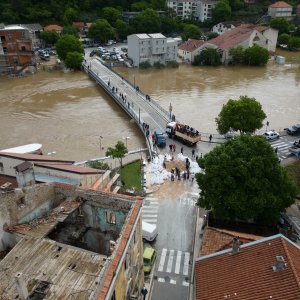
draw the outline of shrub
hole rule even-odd
[[[141,62],[139,65],[139,68],[146,69],[151,68],[151,65],[149,61],[143,61],[145,62]]]
[[[174,60],[175,61],[168,61],[166,64],[167,67],[172,68],[178,68],[179,66],[178,62]]]

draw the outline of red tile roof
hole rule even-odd
[[[202,256],[214,253],[222,250],[227,249],[232,247],[232,241],[234,237],[239,237],[239,239],[243,244],[258,240],[263,238],[263,237],[255,235],[223,229],[214,228],[210,227],[207,227],[204,234],[200,254]]]
[[[191,52],[195,50],[201,46],[206,42],[202,40],[190,39],[183,44],[178,47],[178,49],[189,52]]]
[[[73,21],[72,26],[79,27],[84,27],[85,26],[85,22],[74,22]]]
[[[44,26],[44,31],[47,31],[54,30],[58,32],[61,32],[63,28],[61,26],[57,25],[49,25],[45,27]]]
[[[287,3],[283,1],[280,1],[276,2],[270,5],[269,7],[280,8],[284,8],[289,7],[287,8],[292,8],[292,6]]]
[[[4,152],[0,152],[0,157],[9,157],[18,159],[26,161],[32,161],[34,162],[38,161],[43,162],[54,162],[68,164],[73,164],[75,161],[68,160],[62,159],[55,157],[45,155],[31,154],[23,154]]]
[[[282,235],[277,235],[261,240],[242,245],[239,253],[233,253],[229,250],[224,250],[220,252],[201,257],[196,260],[195,267],[196,300],[218,300],[222,299],[235,300],[264,300],[268,299],[279,300],[296,300],[300,299],[300,247],[293,243]],[[285,259],[286,264],[283,270],[275,272],[272,268],[276,261],[276,256],[281,256]]]
[[[258,26],[250,24],[243,24],[217,37],[206,42],[206,43],[215,45],[222,49],[229,49],[233,47],[237,46],[243,42],[248,39],[254,30],[261,32],[267,29],[269,27],[263,26]]]

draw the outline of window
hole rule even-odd
[[[134,245],[136,243],[137,239],[137,233],[135,229],[133,237],[134,239]]]
[[[116,224],[116,218],[114,213],[112,212],[107,212],[106,215],[107,219],[107,223],[112,224]]]
[[[3,51],[5,55],[6,54],[8,53],[7,47],[3,47]]]

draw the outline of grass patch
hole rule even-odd
[[[139,160],[132,163],[126,165],[122,168],[121,173],[121,180],[126,184],[121,188],[124,190],[130,189],[134,189],[135,191],[140,192],[142,191],[141,180],[141,161]]]
[[[297,160],[295,163],[288,165],[285,167],[286,169],[293,179],[296,185],[297,189],[297,194],[300,195],[300,160]]]

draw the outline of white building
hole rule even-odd
[[[148,62],[152,65],[157,62],[165,65],[168,61],[172,61],[176,60],[177,54],[177,42],[173,39],[168,39],[163,35],[159,33],[153,34],[133,34],[127,37],[128,43],[128,58],[132,59],[134,67],[138,67],[140,63],[149,61]]]
[[[217,34],[221,35],[226,32],[230,31],[235,28],[238,27],[236,26],[241,24],[233,21],[225,21],[220,23],[219,23],[213,26],[212,31],[213,32],[217,33]]]
[[[182,18],[180,19],[192,18],[194,19],[202,22],[208,19],[211,19],[211,10],[215,5],[218,1],[206,0],[167,0],[167,7],[168,7],[173,10],[177,17]]]
[[[272,19],[275,18],[280,17],[290,20],[292,19],[292,15],[293,7],[287,3],[283,1],[278,1],[268,7],[268,14]]]

